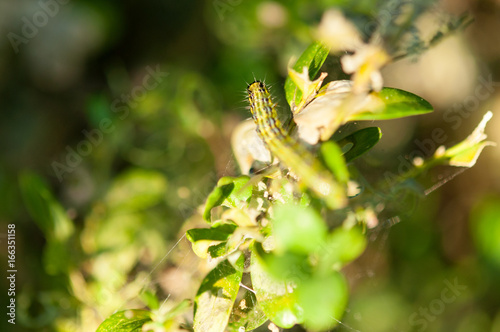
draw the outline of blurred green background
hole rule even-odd
[[[37,1],[1,0],[0,5],[0,196],[0,228],[2,276],[7,269],[7,224],[16,224],[16,326],[8,325],[5,313],[0,321],[1,331],[94,331],[100,322],[118,309],[144,307],[137,295],[144,289],[154,289],[162,301],[170,294],[171,305],[193,295],[208,267],[191,254],[182,231],[201,223],[195,212],[220,176],[239,174],[229,146],[232,128],[249,116],[245,99],[246,84],[255,78],[267,80],[278,101],[284,106],[283,85],[288,62],[307,48],[324,11],[336,5],[365,32],[387,2],[366,0],[270,1],[222,0],[206,1]],[[338,331],[500,331],[500,149],[487,147],[473,169],[439,168],[428,174],[426,188],[444,184],[416,204],[402,203],[397,218],[390,219],[370,235],[368,252],[344,270],[351,284],[351,302]],[[418,23],[422,35],[432,34],[440,23],[440,15],[468,12],[476,20],[464,32],[452,36],[425,54],[395,63],[383,70],[385,85],[408,90],[428,100],[436,109],[431,115],[378,123],[384,135],[378,146],[358,163],[362,171],[382,176],[386,170],[397,173],[402,158],[417,150],[429,155],[439,146],[432,139],[432,131],[440,127],[446,134],[446,147],[465,139],[488,109],[495,113],[486,131],[493,142],[500,139],[500,45],[500,2],[493,0],[475,2],[447,0],[432,6],[433,15],[424,15]],[[344,78],[337,56],[330,56],[325,67],[331,79]],[[0,280],[2,307],[8,304],[6,277]]]

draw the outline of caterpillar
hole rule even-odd
[[[259,81],[254,81],[247,88],[249,102],[252,116],[257,127],[257,133],[273,155],[289,168],[299,177],[299,182],[301,182],[317,196],[325,201],[328,207],[334,209],[343,207],[346,203],[345,192],[343,188],[335,180],[332,175],[314,155],[305,146],[288,134],[277,115],[276,106],[272,101],[270,93],[263,82]]]

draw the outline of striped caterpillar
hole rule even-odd
[[[324,200],[329,207],[333,209],[340,208],[346,204],[345,191],[335,180],[332,175],[314,155],[303,145],[298,141],[289,135],[279,120],[269,92],[264,83],[256,81],[249,85],[247,89],[250,105],[252,115],[257,127],[258,134],[273,155],[294,172],[300,179],[299,181],[312,191],[315,195]]]

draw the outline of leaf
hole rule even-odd
[[[211,246],[218,245],[222,242],[227,240],[238,226],[231,224],[217,224],[211,228],[199,228],[191,229],[186,232],[186,236],[192,244],[193,251],[201,258],[207,258],[208,251]]]
[[[308,278],[311,274],[313,269],[309,262],[309,256],[304,254],[289,252],[285,252],[280,254],[272,253],[267,253],[256,244],[254,247],[263,265],[272,278],[279,280],[298,282]]]
[[[233,254],[239,250],[241,246],[251,239],[263,240],[263,236],[259,231],[258,227],[253,227],[249,228],[243,227],[238,227],[228,240],[216,245],[212,245],[208,248],[208,252],[212,258],[220,257]]]
[[[471,135],[470,135],[463,141],[450,148],[446,149],[442,156],[435,156],[438,158],[446,159],[448,164],[452,166],[465,167],[470,167],[474,166],[480,154],[485,146],[494,146],[495,142],[485,141],[487,137],[484,132],[486,124],[492,117],[492,112],[488,111],[483,118],[479,125],[475,129]]]
[[[96,332],[142,332],[142,326],[146,323],[151,321],[150,312],[145,310],[130,309],[128,310],[120,311],[114,314],[101,323]]]
[[[186,312],[192,304],[192,301],[188,299],[185,299],[173,307],[166,311],[165,310],[165,306],[162,306],[156,310],[152,311],[151,315],[153,320],[143,325],[141,331],[144,332],[150,331],[155,332],[178,331],[185,330],[179,326],[181,321],[183,320],[182,314]]]
[[[239,285],[241,281],[244,261],[244,257],[242,254],[236,262],[237,270],[226,259],[215,267],[203,280],[195,298],[194,313],[194,332],[219,332],[223,331],[228,323],[232,308],[240,287]]]
[[[304,321],[304,325],[309,328],[315,330],[327,330],[333,328],[340,320],[345,310],[348,299],[348,288],[345,280],[341,274],[337,272],[333,272],[327,275],[317,276],[302,283],[297,289],[297,295],[299,303],[303,309]]]
[[[379,92],[373,92],[365,94],[354,94],[353,89],[353,82],[347,80],[331,81],[320,90],[316,97],[299,112],[294,118],[298,128],[298,134],[301,139],[312,145],[317,144],[318,140],[327,141],[340,126],[348,121],[363,120],[384,120],[427,113],[432,111],[431,105],[423,99],[411,93],[401,90],[386,87]]]
[[[344,148],[348,148],[344,154],[345,162],[348,163],[359,157],[368,151],[374,146],[376,145],[381,138],[382,134],[380,128],[376,127],[368,127],[357,131],[337,141],[337,143],[344,152]]]
[[[225,241],[233,233],[237,226],[233,224],[221,223],[216,223],[213,227],[209,228],[197,228],[191,229],[187,231],[187,238],[193,243],[204,240],[208,240]]]
[[[296,324],[302,323],[303,319],[303,311],[298,303],[296,294],[293,290],[293,285],[287,285],[285,281],[274,278],[267,272],[261,260],[255,250],[252,250],[250,270],[252,283],[256,296],[258,302],[263,311],[270,320],[277,325],[283,328],[290,328]]]
[[[307,254],[313,251],[317,248],[319,242],[325,239],[327,231],[327,226],[321,217],[316,211],[309,207],[303,207],[292,205],[279,205],[276,208],[273,220],[274,235],[276,244],[276,253],[288,251]]]
[[[43,251],[43,263],[45,269],[49,275],[55,275],[59,273],[66,273],[73,268],[74,264],[74,252],[70,251],[71,245],[71,238],[67,240],[61,241],[49,238]]]
[[[353,95],[352,90],[353,82],[348,80],[339,80],[330,82],[321,89],[313,100],[297,113],[294,118],[298,128],[298,134],[301,139],[312,145],[317,144],[319,140],[326,141],[337,130],[339,126],[347,121],[347,116],[365,110],[378,110],[383,107],[383,103],[375,94]]]
[[[329,235],[321,247],[321,251],[318,252],[320,269],[330,271],[332,268],[339,269],[345,264],[352,261],[362,254],[366,247],[366,239],[360,227],[353,227],[348,229],[344,227],[338,227]]]
[[[362,109],[350,116],[346,121],[367,120],[385,120],[417,115],[425,114],[433,111],[432,105],[422,98],[412,93],[402,90],[394,88],[384,88],[378,93],[371,93],[378,97],[383,104],[384,107],[372,109],[368,108]]]
[[[232,177],[223,177],[218,181],[217,185],[209,195],[206,202],[203,217],[205,221],[210,222],[211,214],[211,209],[217,206],[224,205],[226,206],[239,208],[242,202],[246,202],[251,196],[253,188],[247,184],[250,179],[247,175],[234,178]]]
[[[64,209],[54,197],[45,181],[40,177],[34,173],[26,171],[21,173],[19,177],[19,184],[22,197],[30,215],[47,238],[47,242],[43,254],[43,260],[45,269],[48,274],[53,275],[60,273],[66,273],[72,264],[71,240],[74,233],[74,226],[73,221],[69,219]]]
[[[227,254],[228,253],[227,246],[227,241],[225,241],[218,244],[212,245],[210,245],[207,250],[207,251],[211,258],[214,258],[221,257]],[[201,257],[198,253],[196,254],[202,258],[206,258],[206,255],[205,257]]]
[[[180,315],[181,314],[185,312],[192,304],[192,300],[186,299],[185,299],[178,304],[167,312],[163,317],[163,319],[168,320]]]
[[[270,164],[272,160],[271,154],[258,134],[256,129],[257,127],[253,119],[247,119],[239,124],[233,131],[231,138],[231,145],[242,174],[249,174],[251,168],[255,161],[261,162],[265,164]]]
[[[500,263],[500,200],[497,195],[481,200],[480,203],[473,209],[470,220],[473,238],[475,246],[482,257],[486,258],[491,263],[499,267]]]
[[[56,200],[53,196],[46,182],[40,177],[34,173],[27,171],[20,173],[19,181],[22,197],[30,215],[47,237],[57,241],[66,241],[74,232],[74,224],[67,216],[62,206]]]
[[[256,296],[250,291],[246,290],[243,299],[234,306],[229,320],[228,329],[235,332],[240,332],[242,327],[246,331],[251,331],[257,328],[266,322],[268,319],[258,303]]]
[[[311,44],[302,54],[292,68],[297,72],[303,72],[303,68],[306,67],[311,81],[316,76],[327,57],[330,49],[320,42],[316,41]],[[285,90],[287,102],[293,109],[293,105],[298,105],[302,99],[302,89],[298,87],[296,83],[288,76],[285,82]]]
[[[140,169],[130,169],[118,176],[114,182],[106,195],[105,200],[108,206],[112,209],[120,212],[127,211],[136,211],[145,209],[154,205],[161,201],[165,194],[167,189],[167,181],[163,174],[156,171]]]
[[[230,208],[232,209],[227,210],[222,214],[221,219],[224,220],[229,220],[237,225],[241,227],[251,227],[256,226],[258,225],[255,219],[256,218],[249,215],[247,210],[245,210],[237,208]]]
[[[495,146],[495,143],[491,142],[481,142],[467,148],[464,148],[459,151],[455,151],[457,154],[448,153],[447,156],[450,156],[448,163],[450,166],[463,167],[471,167],[475,165],[478,158],[482,151],[484,147],[489,146]]]
[[[139,296],[143,303],[151,309],[153,310],[157,310],[160,306],[158,299],[154,293],[148,290],[147,290],[142,293]]]
[[[345,159],[342,155],[342,151],[336,143],[332,141],[329,141],[322,144],[320,149],[322,157],[328,167],[332,172],[336,178],[340,183],[345,184],[349,181],[349,174],[346,163]]]
[[[288,70],[288,76],[297,86],[301,93],[301,97],[298,104],[292,104],[291,110],[293,114],[297,114],[309,103],[315,98],[319,91],[323,82],[327,75],[327,73],[322,73],[318,79],[311,81],[308,71],[307,67],[304,67],[302,72],[298,72],[290,68]],[[292,121],[287,128],[292,131],[294,125]]]

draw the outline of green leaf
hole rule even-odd
[[[383,107],[377,107],[377,109],[368,109],[357,112],[348,118],[348,121],[365,120],[385,120],[429,113],[433,111],[432,105],[422,98],[412,93],[402,90],[394,88],[383,88],[379,93],[375,94],[383,102]]]
[[[481,201],[480,204],[473,209],[470,220],[473,237],[475,245],[480,255],[486,258],[490,262],[500,268],[500,197],[490,197]]]
[[[39,176],[31,172],[21,172],[19,179],[19,183],[22,197],[30,215],[47,238],[47,242],[43,254],[43,260],[45,269],[48,274],[53,275],[60,273],[65,273],[72,264],[71,240],[74,233],[74,226],[73,221],[69,219],[64,209],[56,200],[53,196],[46,182]]]
[[[140,169],[130,169],[121,174],[113,183],[106,196],[105,200],[109,208],[121,212],[143,210],[156,204],[162,200],[167,190],[167,181],[163,174],[156,171]]]
[[[376,145],[381,138],[382,134],[380,128],[376,127],[368,127],[357,131],[337,141],[337,143],[341,148],[344,153],[345,162],[348,163],[359,157],[363,154],[370,150],[372,147]]]
[[[99,326],[96,332],[142,332],[142,326],[146,323],[151,321],[150,312],[145,310],[130,309],[130,310],[119,311],[108,318]]]
[[[149,307],[150,309],[155,310],[159,308],[160,307],[158,299],[155,294],[148,290],[147,290],[142,293],[139,296],[143,303]]]
[[[494,143],[485,141],[484,142],[476,143],[475,145],[458,150],[454,150],[453,153],[450,152],[445,155],[449,157],[448,164],[452,166],[463,167],[470,167],[474,166],[476,162],[484,147],[489,146],[494,146]]]
[[[292,279],[296,281],[298,279],[302,280],[308,278],[312,272],[312,267],[309,262],[308,255],[301,253],[286,252],[278,254],[275,251],[271,253],[266,253],[262,247],[262,245],[255,242],[252,248],[258,256],[265,269],[271,276],[277,280],[285,280]]]
[[[287,285],[285,281],[274,278],[266,271],[264,264],[255,250],[252,250],[250,270],[252,283],[256,296],[258,302],[263,311],[270,320],[277,325],[283,328],[290,328],[296,324],[302,323],[303,319],[303,311],[298,303],[296,294],[293,290],[293,285]]]
[[[325,239],[327,232],[327,226],[321,217],[316,211],[309,207],[303,207],[292,205],[280,205],[276,207],[273,222],[274,234],[276,245],[276,252],[281,253],[289,250],[298,253],[303,253],[307,254],[315,250],[320,242]]]
[[[201,258],[207,258],[207,254],[210,247],[220,244],[228,239],[237,227],[235,224],[218,224],[211,228],[199,228],[191,229],[186,232],[186,237],[192,244],[193,251]]]
[[[340,148],[334,141],[329,141],[322,144],[320,149],[323,159],[328,167],[332,172],[336,178],[340,183],[346,184],[349,180],[349,173],[347,167],[346,162],[342,154],[342,150]]]
[[[251,217],[246,209],[233,208],[229,208],[231,209],[225,211],[221,216],[221,220],[226,221],[230,221],[240,227],[252,227],[257,225],[257,223],[254,218],[255,217]]]
[[[46,182],[40,177],[34,173],[26,171],[20,174],[19,181],[22,197],[30,215],[44,234],[52,240],[59,241],[66,241],[74,232],[74,224],[67,216],[64,209],[54,198]]]
[[[315,330],[327,330],[333,328],[340,320],[345,310],[348,299],[348,288],[346,282],[341,274],[336,271],[328,275],[317,276],[302,283],[297,289],[297,295],[300,305],[304,311],[304,325],[309,328]]]
[[[194,313],[194,332],[219,332],[223,331],[228,323],[232,308],[240,287],[239,285],[241,281],[244,262],[244,257],[242,254],[236,262],[237,269],[234,268],[228,260],[225,260],[215,267],[203,280],[195,298]]]
[[[233,308],[229,321],[228,328],[229,331],[240,332],[242,327],[243,327],[245,331],[251,331],[257,328],[266,322],[268,319],[264,312],[262,310],[259,304],[255,295],[251,291],[246,290],[243,299],[236,304]]]
[[[187,231],[187,238],[193,243],[204,240],[208,240],[223,241],[227,240],[229,236],[233,233],[237,226],[233,224],[228,224],[222,223],[224,224],[217,224],[213,227],[209,228],[197,228],[191,229]]]
[[[445,160],[448,165],[460,167],[470,167],[474,166],[484,147],[489,146],[495,146],[495,142],[485,141],[487,136],[484,132],[487,123],[492,117],[492,112],[488,111],[483,118],[479,125],[474,130],[472,134],[468,136],[465,140],[445,150],[441,156],[435,155],[436,160],[437,159]]]
[[[180,315],[181,314],[185,312],[192,304],[192,300],[186,299],[177,304],[174,308],[173,308],[168,311],[162,318],[165,320],[168,320]]]
[[[298,72],[302,72],[304,67],[308,67],[309,77],[312,80],[316,76],[327,57],[330,49],[320,42],[315,41],[301,55],[293,67],[294,70]],[[300,103],[302,96],[301,90],[291,78],[287,77],[285,84],[286,99],[290,106],[293,104],[297,105]]]
[[[256,130],[257,127],[252,117],[238,124],[232,133],[231,144],[234,156],[240,168],[242,174],[249,174],[251,169],[261,163],[267,165],[271,163],[272,159],[270,152],[260,137]]]
[[[366,239],[360,227],[353,227],[348,229],[344,227],[339,227],[332,232],[322,246],[320,251],[318,252],[319,256],[319,268],[326,271],[329,271],[333,268],[340,269],[345,264],[352,261],[362,254],[366,246]]]
[[[214,258],[221,257],[227,254],[228,253],[228,249],[227,246],[228,242],[226,241],[223,242],[215,245],[211,245],[209,246],[207,251],[211,258]]]
[[[211,212],[212,208],[222,205],[239,208],[242,202],[246,202],[251,197],[253,188],[247,184],[250,178],[247,176],[234,177],[224,177],[219,180],[216,187],[214,189],[208,196],[203,215],[204,221],[210,222]]]
[[[72,269],[74,265],[74,261],[72,255],[75,253],[70,250],[71,246],[70,244],[71,238],[67,240],[61,241],[49,238],[43,251],[43,261],[45,269],[49,275],[55,275],[59,273],[68,273],[68,270]]]

